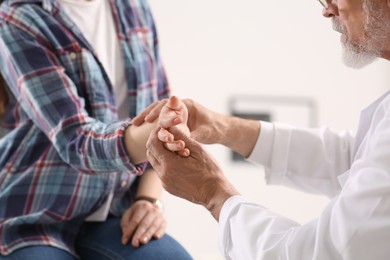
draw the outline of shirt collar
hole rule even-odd
[[[57,5],[57,1],[55,0],[8,0],[9,4],[10,5],[19,4],[34,3],[38,3],[42,4],[43,9],[50,13],[52,12],[53,8],[53,7]]]

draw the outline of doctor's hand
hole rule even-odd
[[[135,117],[131,121],[133,125],[138,126],[142,125],[145,122],[153,123],[159,116],[162,109],[165,105],[167,103],[168,99],[161,99],[163,100],[158,100],[149,105],[149,106]]]
[[[144,244],[146,244],[152,239],[159,239],[164,235],[166,227],[166,220],[161,209],[160,209],[148,201],[144,200],[139,200],[134,202],[131,206],[123,215],[121,220],[122,238],[122,244],[126,245],[129,241],[133,247],[138,247]]]
[[[147,143],[147,157],[157,174],[161,180],[164,187],[169,193],[185,199],[194,203],[202,205],[210,211],[216,220],[218,220],[221,208],[226,200],[230,197],[239,193],[231,183],[227,179],[213,157],[205,150],[201,144],[186,135],[177,128],[172,128],[171,132],[177,140],[183,140],[187,148],[191,151],[190,156],[184,157],[165,148],[163,142],[159,141],[158,134],[159,129],[153,130]]]

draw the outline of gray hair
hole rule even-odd
[[[376,50],[372,49],[368,51],[372,51],[377,52],[383,49],[385,43],[389,36],[382,32],[388,32],[390,28],[390,21],[386,21],[384,18],[385,13],[383,9],[379,7],[377,1],[373,0],[363,0],[363,8],[365,32],[367,38]]]

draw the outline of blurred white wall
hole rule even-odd
[[[330,21],[322,17],[320,4],[314,0],[293,1],[225,0],[149,0],[156,19],[160,40],[162,55],[174,94],[184,98],[191,98],[212,109],[222,113],[228,113],[228,99],[239,94],[262,96],[287,96],[312,98],[318,103],[318,125],[328,125],[337,131],[356,128],[360,110],[388,89],[390,81],[388,61],[380,60],[362,70],[354,70],[347,68],[342,64],[339,34],[331,29]],[[220,163],[226,174],[244,195],[270,209],[300,222],[304,223],[318,215],[327,202],[326,198],[304,194],[286,188],[265,186],[262,167],[230,162],[230,152],[222,146],[209,146],[210,151]],[[205,209],[165,193],[163,200],[168,221],[168,232],[181,242],[197,260],[222,259],[217,248],[217,223]]]

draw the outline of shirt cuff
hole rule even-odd
[[[230,217],[236,213],[240,208],[239,206],[244,204],[247,205],[253,205],[257,207],[261,207],[254,203],[250,202],[241,195],[234,195],[225,201],[222,207],[219,218],[219,224],[218,245],[219,249],[222,255],[225,256],[229,253],[225,251],[229,249],[229,248],[232,243],[230,231],[231,231],[230,221]]]
[[[228,222],[231,211],[233,210],[235,206],[245,201],[243,197],[240,195],[235,195],[226,200],[222,207],[221,212],[220,210],[219,220],[218,245],[220,252],[223,256],[226,256],[227,252],[225,252],[225,251],[227,247],[226,245],[231,242],[230,241],[226,241],[230,239],[230,230],[228,227]]]
[[[269,168],[271,165],[271,160],[272,148],[274,137],[274,125],[271,123],[263,121],[260,121],[261,125],[260,135],[259,136],[250,156],[246,159],[249,161],[253,163],[260,164],[264,166]]]

